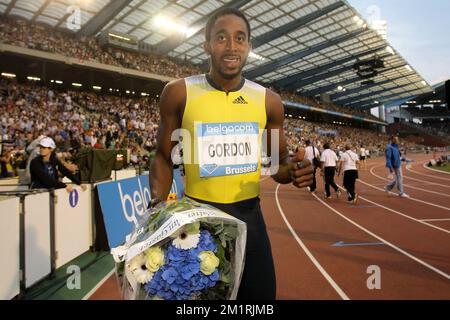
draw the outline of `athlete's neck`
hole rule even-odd
[[[239,90],[242,86],[243,78],[240,74],[233,78],[229,79],[227,79],[223,77],[218,73],[213,70],[209,70],[211,71],[207,74],[208,80],[213,82],[213,86],[220,90],[227,92]]]

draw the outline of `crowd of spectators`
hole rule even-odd
[[[283,100],[291,101],[303,104],[309,106],[317,108],[326,110],[330,110],[347,114],[355,115],[374,120],[380,120],[371,114],[369,110],[362,110],[354,108],[351,108],[321,101],[320,102],[315,99],[311,97],[304,97],[294,93],[282,91],[283,92],[279,92]]]
[[[449,117],[450,115],[450,111],[446,108],[448,107],[440,107],[437,106],[433,107],[424,107],[420,108],[414,107],[410,107],[403,109],[406,111],[412,116],[417,118],[428,117]]]
[[[49,136],[55,140],[58,152],[65,162],[72,155],[83,148],[116,149],[130,149],[132,164],[140,165],[156,147],[156,136],[159,120],[158,99],[149,97],[135,98],[79,91],[59,91],[32,83],[19,84],[14,80],[0,79],[0,120],[3,149],[0,160],[3,166],[2,175],[8,176],[17,174],[17,169],[24,168],[25,152],[27,146],[40,136]],[[378,155],[384,152],[387,136],[368,129],[355,128],[332,124],[307,122],[303,120],[286,118],[285,125],[286,138],[292,152],[298,146],[303,145],[304,140],[310,139],[320,149],[325,142],[331,142],[336,149],[343,148],[348,142],[356,148],[362,145],[373,155]],[[403,142],[403,148],[415,148],[415,143]]]
[[[450,129],[449,122],[450,118],[445,121],[439,122],[428,122],[420,124],[418,124],[410,122],[405,122],[404,125],[408,127],[416,130],[420,132],[425,133],[429,135],[436,136],[442,138],[447,141],[450,141]]]
[[[296,119],[287,118],[284,128],[288,144],[292,152],[299,146],[304,146],[304,141],[308,140],[321,150],[325,142],[329,142],[335,151],[344,150],[345,144],[350,144],[356,152],[362,147],[368,151],[371,156],[379,156],[383,155],[389,136],[369,129],[356,128],[342,125],[322,123],[317,123]],[[414,141],[402,141],[401,148],[411,150],[420,148]]]
[[[133,164],[140,164],[155,147],[159,120],[158,99],[150,97],[135,98],[106,94],[69,90],[60,91],[34,83],[18,83],[14,80],[0,79],[0,130],[2,145],[0,157],[2,176],[17,175],[17,169],[23,168],[27,156],[26,147],[41,136],[48,136],[54,138],[60,157],[70,165],[69,157],[83,148],[130,149],[130,159]],[[96,39],[87,37],[81,38],[37,24],[25,21],[1,17],[0,24],[0,42],[70,56],[82,60],[87,60],[149,72],[172,77],[182,77],[201,72],[198,68],[187,63],[181,64],[167,57],[150,54],[145,54],[114,48],[100,48]],[[309,139],[317,146],[322,146],[325,141],[332,142],[336,148],[341,148],[347,143],[354,145],[364,144],[366,149],[375,154],[382,152],[387,138],[373,131],[322,123],[314,123],[287,118],[285,123],[286,137],[292,149]],[[293,101],[319,108],[355,114],[355,110],[350,110],[331,104],[319,102],[311,98],[301,97],[293,93],[281,92],[283,100]],[[371,115],[360,111],[359,115],[366,117]]]
[[[156,144],[156,136],[159,120],[159,116],[156,99],[148,97],[136,99],[117,96],[75,91],[58,91],[45,87],[33,84],[19,84],[14,81],[0,79],[0,130],[2,145],[2,161],[9,164],[8,168],[13,166],[15,175],[17,169],[24,166],[23,161],[26,154],[25,150],[27,146],[40,136],[48,136],[54,138],[58,151],[63,156],[76,153],[84,147],[114,149],[130,149],[132,162],[138,163],[153,150]]]
[[[140,53],[126,50],[114,47],[109,47],[101,48],[95,38],[91,37],[84,37],[78,38],[73,35],[49,28],[40,24],[32,23],[24,20],[1,17],[0,24],[0,42],[13,45],[65,55],[86,61],[93,61],[114,66],[118,66],[175,78],[179,78],[202,73],[199,68],[186,62],[176,61],[166,56],[148,53]],[[367,111],[359,110],[336,105],[332,103],[320,102],[313,98],[300,96],[292,92],[283,92],[279,92],[283,100],[301,103],[313,107],[361,116],[366,118],[377,119]]]
[[[199,68],[186,62],[181,63],[165,56],[149,53],[141,53],[132,51],[128,51],[113,47],[101,48],[96,38],[90,37],[77,37],[71,34],[55,30],[40,24],[34,23],[19,19],[14,19],[1,16],[0,25],[0,42],[7,44],[60,54],[78,59],[82,61],[90,61],[128,68],[170,77],[177,78],[201,73]]]

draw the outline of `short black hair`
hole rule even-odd
[[[217,11],[209,17],[205,29],[205,35],[206,41],[210,41],[211,35],[211,31],[214,25],[218,18],[219,18],[226,15],[234,15],[243,19],[247,27],[248,33],[248,40],[250,43],[250,37],[251,31],[250,24],[248,20],[244,14],[239,10],[234,8],[229,7],[225,7]]]
[[[330,149],[330,143],[326,142],[323,147],[325,148],[323,149]]]
[[[308,147],[311,143],[310,140],[306,140],[305,143]]]

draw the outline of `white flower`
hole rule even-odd
[[[140,254],[136,256],[129,262],[129,269],[133,272],[136,270],[141,269],[145,265],[146,259],[146,258],[144,254]]]
[[[189,249],[194,248],[198,245],[200,238],[200,233],[188,233],[184,231],[178,235],[178,237],[173,240],[173,245],[178,249],[185,249],[185,250]]]
[[[133,274],[136,278],[136,279],[139,283],[144,284],[148,283],[152,279],[153,275],[153,273],[148,270],[138,269],[134,271]]]
[[[132,259],[127,265],[127,266],[130,270],[132,274],[136,279],[139,283],[144,284],[152,280],[153,274],[151,271],[147,270],[146,265],[145,267],[146,262],[146,258],[144,254],[140,254]]]

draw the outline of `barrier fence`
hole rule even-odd
[[[92,191],[90,187],[84,192],[79,187],[75,187],[70,194],[65,189],[51,190],[44,189],[0,191],[0,223],[1,227],[0,242],[4,258],[0,278],[0,299],[10,299],[16,296],[22,297],[26,290],[41,280],[53,274],[55,270],[88,250],[92,246],[93,233],[91,195]]]
[[[0,185],[0,247],[3,257],[0,269],[0,299],[23,298],[28,289],[42,280],[52,276],[57,269],[89,250],[108,250],[112,244],[116,245],[123,241],[125,235],[131,232],[134,225],[129,216],[137,208],[143,207],[150,200],[150,187],[148,183],[148,175],[136,176],[138,170],[133,169],[112,172],[112,179],[99,183],[89,184],[85,192],[80,187],[73,185],[73,191],[69,193],[64,189],[51,190],[45,189],[26,189],[22,186],[11,182]],[[174,171],[173,191],[181,198],[185,192],[179,170]],[[106,238],[101,240],[107,245],[98,246],[100,237]],[[136,203],[137,196],[143,204]]]

